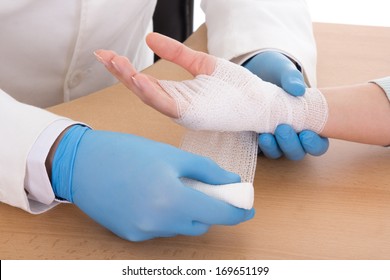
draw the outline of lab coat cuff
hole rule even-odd
[[[28,155],[27,160],[25,183],[25,189],[28,194],[28,199],[29,197],[31,211],[35,213],[39,213],[47,210],[58,204],[59,200],[55,200],[55,196],[51,184],[50,179],[45,166],[46,159],[53,144],[61,133],[68,127],[80,123],[67,119],[58,119],[45,128],[33,145]]]

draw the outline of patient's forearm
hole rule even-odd
[[[320,89],[327,101],[329,110],[329,116],[321,135],[325,137],[341,139],[350,141],[370,144],[383,145],[383,146],[390,145],[390,103],[382,89],[375,84],[371,83],[359,85],[354,86]]]

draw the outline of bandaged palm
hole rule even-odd
[[[147,38],[148,44],[156,54],[185,68],[194,75],[194,79],[179,82],[175,81],[158,80],[150,76],[138,73],[127,59],[109,51],[100,51],[96,53],[98,57],[114,75],[147,104],[164,114],[172,118],[181,125],[194,130],[231,131],[254,131],[258,133],[274,132],[279,124],[290,124],[297,132],[307,129],[320,133],[325,125],[328,114],[327,103],[321,92],[316,89],[307,89],[306,93],[300,97],[291,96],[278,87],[262,80],[244,68],[225,60],[203,53],[194,51],[180,43],[162,35],[152,33]]]

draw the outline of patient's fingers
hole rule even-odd
[[[103,50],[99,50],[94,52],[98,60],[104,64],[110,73],[111,73],[145,103],[158,111],[170,117],[174,118],[178,117],[177,107],[175,102],[159,85],[156,79],[150,76],[138,73],[136,70],[127,58],[119,55],[112,51]]]
[[[161,88],[156,79],[143,74],[139,74],[127,58],[122,56],[118,56],[114,51],[99,50],[94,53],[100,62],[101,61],[111,73],[134,93],[146,104],[166,115],[173,118],[178,118],[179,114],[175,101]],[[148,44],[156,54],[163,58],[181,66],[195,76],[201,74],[211,75],[215,71],[216,58],[205,53],[192,50],[179,42],[163,35],[156,33],[150,33],[146,39]]]
[[[162,58],[172,62],[181,66],[195,76],[201,74],[211,75],[214,71],[216,62],[216,58],[212,56],[202,52],[195,51],[189,48],[183,44],[175,40],[163,35],[156,33],[151,33],[146,37],[146,41],[148,45],[156,54]]]
[[[137,94],[144,103],[154,108],[165,115],[172,118],[178,118],[179,116],[177,105],[174,99],[167,94],[160,86],[155,78],[148,75],[142,74],[138,74],[133,77],[134,78],[134,82],[140,90],[141,95]]]
[[[125,57],[117,55],[115,52],[106,50],[98,50],[94,52],[94,53],[98,60],[104,64],[109,71],[111,73],[123,83],[127,86],[132,90],[137,88],[134,83],[132,78],[137,72],[128,59]]]

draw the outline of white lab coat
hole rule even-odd
[[[48,151],[58,135],[68,126],[75,122],[32,106],[45,107],[80,97],[113,84],[115,80],[94,58],[93,51],[100,48],[115,50],[118,54],[127,55],[139,71],[152,63],[152,56],[144,41],[144,37],[151,29],[151,22],[156,0],[39,0],[1,0],[0,5],[0,36],[2,41],[0,45],[0,123],[1,140],[0,151],[0,201],[7,203],[33,213],[41,212],[55,205],[54,198],[44,164]],[[208,49],[211,54],[240,63],[255,53],[267,50],[277,50],[294,59],[302,68],[309,83],[315,86],[316,51],[310,19],[305,2],[301,0],[203,0],[202,7],[205,13],[208,30]]]

